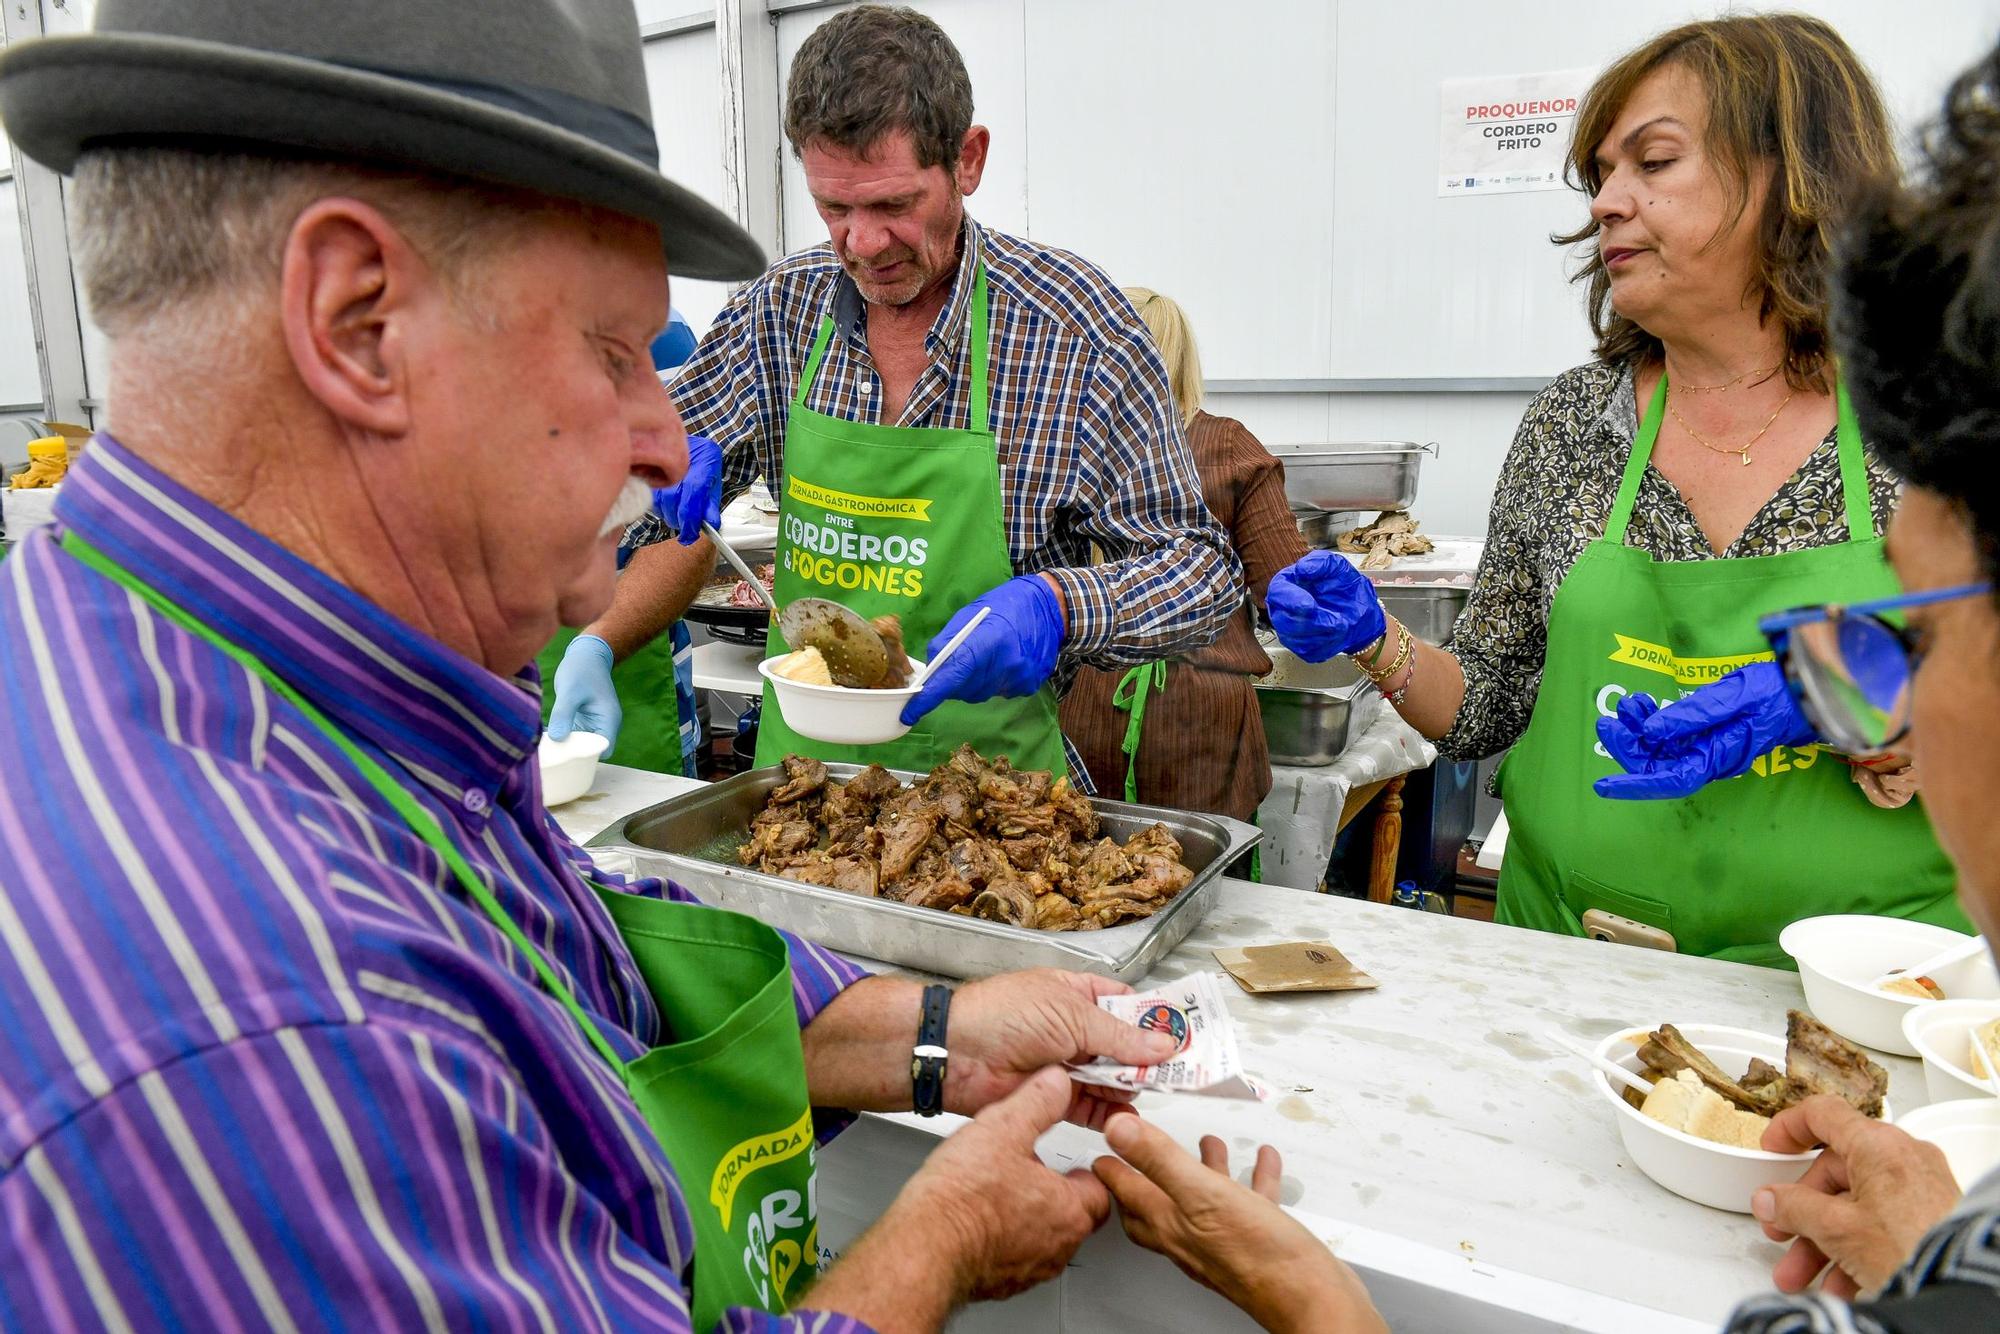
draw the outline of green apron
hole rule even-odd
[[[458,884],[530,963],[546,991],[569,1013],[593,1048],[614,1068],[674,1168],[696,1235],[690,1297],[695,1328],[712,1329],[728,1306],[782,1313],[818,1270],[814,1136],[788,953],[779,933],[749,917],[696,904],[662,901],[592,885],[630,952],[673,1040],[625,1062],[561,978],[503,910],[431,813],[402,782],[254,656],[185,611],[72,531],[62,537],[62,548],[258,676],[313,723],[451,870]]]
[[[834,329],[831,316],[823,317],[787,420],[774,596],[781,607],[801,596],[826,596],[869,618],[892,612],[900,617],[905,645],[918,655],[958,610],[1015,575],[1005,532],[996,440],[989,421],[987,278],[983,265],[976,270],[970,313],[970,427],[962,430],[873,425],[846,421],[812,411],[804,406]],[[1068,773],[1053,691],[1046,685],[1031,696],[942,704],[898,740],[871,746],[843,746],[809,740],[792,731],[766,682],[756,757],[759,767],[777,764],[789,753],[924,772],[943,762],[963,742],[990,758],[1009,757],[1017,768]],[[789,650],[774,626],[766,649],[771,656]]]
[[[673,637],[665,631],[612,668],[612,680],[624,716],[616,745],[606,759],[625,766],[675,775],[686,775],[681,733],[682,720],[677,696]],[[545,725],[555,702],[553,679],[565,650],[581,631],[564,627],[537,658],[544,684],[542,714]]]
[[[1113,710],[1128,713],[1128,720],[1120,748],[1127,760],[1124,784],[1124,800],[1130,804],[1139,801],[1136,771],[1137,755],[1141,745],[1148,699],[1153,690],[1165,691],[1168,664],[1162,659],[1132,667],[1123,675],[1110,696]]]
[[[1970,930],[1954,899],[1955,877],[1919,804],[1886,811],[1866,802],[1839,756],[1823,746],[1781,747],[1755,761],[1751,772],[1676,801],[1607,801],[1591,791],[1593,780],[1621,771],[1596,740],[1595,723],[1630,692],[1670,700],[1772,654],[1756,627],[1759,616],[1790,607],[1829,601],[1860,602],[1900,591],[1874,532],[1859,432],[1844,390],[1840,391],[1837,441],[1850,540],[1827,547],[1753,558],[1660,562],[1624,543],[1636,496],[1660,429],[1667,389],[1663,375],[1638,434],[1603,536],[1589,545],[1555,594],[1547,628],[1545,668],[1529,726],[1502,766],[1500,779],[1512,830],[1498,889],[1497,921],[1572,935],[1584,934],[1580,918],[1593,908],[1669,931],[1681,952],[1769,966],[1791,967],[1775,940],[1785,925],[1804,916],[1832,913],[1884,914]]]

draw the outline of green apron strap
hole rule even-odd
[[[1845,384],[1836,384],[1837,419],[1836,438],[1847,522],[1852,542],[1874,537],[1875,533],[1870,491],[1859,426]]]
[[[804,408],[809,390],[814,382],[834,328],[832,315],[825,315],[820,324],[793,402],[796,407]]]
[[[1120,749],[1127,759],[1124,790],[1126,802],[1137,802],[1136,758],[1141,742],[1148,697],[1151,690],[1165,690],[1167,663],[1161,660],[1132,667],[1122,677],[1112,693],[1111,702],[1114,709],[1129,712],[1129,717]]]
[[[989,300],[986,270],[982,262],[976,269],[970,324],[970,370],[969,429],[978,432],[990,432],[989,385]]]
[[[571,1015],[592,1045],[624,1081],[627,1067],[567,987],[502,908],[443,831],[436,818],[378,763],[257,657],[226,638],[124,568],[71,529],[60,538],[63,550],[143,601],[172,622],[212,645],[257,677],[304,714],[355,766],[366,781],[449,867],[465,892],[483,909],[513,945],[527,957],[545,988]]]
[[[1664,370],[1632,446],[1631,454],[1606,525],[1604,540],[1615,546],[1623,546],[1638,491],[1655,445],[1664,417],[1667,392],[1667,378]]]

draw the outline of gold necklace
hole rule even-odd
[[[1780,367],[1774,366],[1747,371],[1720,384],[1703,386],[1683,385],[1676,384],[1674,387],[1684,393],[1693,392],[1715,392],[1728,389],[1753,376],[1766,377],[1776,372]]]
[[[1705,448],[1720,454],[1737,454],[1746,468],[1751,464],[1750,450],[1770,428],[1796,395],[1796,389],[1786,397],[1758,431],[1738,449],[1715,445],[1706,439],[1685,420],[1672,405],[1670,393],[1667,404],[1668,410],[1684,431],[1694,440]]]

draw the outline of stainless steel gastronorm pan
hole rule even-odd
[[[717,906],[738,911],[841,952],[944,976],[971,978],[1027,967],[1054,966],[1135,981],[1182,940],[1208,912],[1223,870],[1262,839],[1261,830],[1225,817],[1092,799],[1107,834],[1123,840],[1157,821],[1181,843],[1185,862],[1195,874],[1190,885],[1151,918],[1091,932],[1043,932],[785,880],[736,864],[735,853],[769,794],[783,781],[781,769],[771,767],[746,772],[637,812],[592,839],[590,844],[632,856],[640,874],[669,876]],[[827,764],[830,778],[849,779],[863,770],[858,764]],[[904,782],[920,775],[891,770]]]
[[[1330,512],[1408,510],[1416,500],[1420,465],[1424,453],[1436,453],[1436,444],[1420,445],[1408,442],[1368,442],[1333,446],[1323,450],[1284,453],[1279,456],[1285,470],[1285,491],[1292,510]]]

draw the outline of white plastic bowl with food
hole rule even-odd
[[[1912,1110],[1898,1125],[1913,1137],[1938,1146],[1943,1152],[1961,1190],[1967,1190],[2000,1165],[2000,1099],[1989,1097],[1982,1100],[1959,1100],[1937,1103]]]
[[[1903,1031],[1908,1044],[1923,1063],[1928,1097],[1932,1103],[1982,1097],[1998,1102],[1971,1072],[1973,1033],[2000,1020],[2000,999],[1967,999],[1934,1002],[1913,1007],[1903,1020]]]
[[[538,746],[538,760],[541,773],[544,805],[551,808],[579,798],[591,789],[598,761],[610,745],[610,739],[600,734],[577,729],[561,740],[553,740],[544,732]]]
[[[1962,933],[1926,923],[1873,915],[1831,915],[1803,919],[1785,928],[1779,939],[1780,947],[1797,962],[1808,1008],[1815,1017],[1847,1039],[1878,1050],[1904,1056],[1918,1055],[1904,1034],[1903,1021],[1912,1008],[1942,1003],[1880,990],[1870,984],[1891,970],[1918,964],[1967,937]],[[1938,970],[1932,975],[1947,1000],[2000,997],[2000,979],[1989,951],[1984,951]]]
[[[899,718],[904,706],[915,696],[925,672],[923,660],[910,658],[911,684],[893,689],[850,688],[784,675],[785,670],[807,670],[811,676],[826,678],[823,660],[816,671],[803,658],[807,653],[817,660],[818,651],[810,648],[797,653],[778,655],[758,663],[758,673],[771,684],[784,723],[801,736],[827,743],[857,745],[877,744],[898,739],[910,730]]]
[[[1623,1146],[1635,1164],[1658,1184],[1688,1199],[1715,1208],[1747,1214],[1753,1194],[1762,1185],[1797,1181],[1819,1152],[1787,1155],[1731,1146],[1671,1128],[1627,1103],[1605,1072],[1592,1071],[1595,1086],[1613,1106]],[[1732,1076],[1744,1070],[1755,1057],[1782,1069],[1786,1060],[1786,1039],[1735,1027],[1700,1024],[1676,1024],[1678,1032]],[[1626,1029],[1604,1038],[1595,1049],[1595,1055],[1649,1080],[1656,1078],[1639,1062],[1639,1047],[1658,1024]],[[1891,1113],[1885,1101],[1882,1120],[1889,1121]]]

